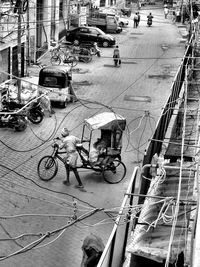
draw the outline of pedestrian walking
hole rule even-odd
[[[102,254],[104,249],[104,245],[102,240],[100,237],[95,235],[91,233],[91,234],[86,237],[83,242],[82,248],[83,254],[81,265],[81,267],[96,267]]]
[[[59,146],[60,149],[65,149],[67,156],[64,158],[67,176],[65,181],[64,179],[63,183],[66,185],[70,185],[69,177],[70,175],[70,171],[72,170],[78,182],[77,188],[83,189],[84,187],[78,173],[77,169],[77,165],[78,153],[76,147],[76,145],[81,143],[81,140],[78,138],[74,136],[69,134],[69,130],[67,128],[63,128],[61,132],[62,138],[60,139],[62,143]]]
[[[137,23],[137,28],[139,26],[140,20],[140,15],[138,11],[137,13],[138,18]]]
[[[167,6],[165,6],[164,9],[164,14],[166,20],[169,12],[169,10]]]
[[[138,18],[138,16],[136,12],[133,17],[133,27],[136,28],[137,28]]]
[[[119,49],[118,44],[114,49],[113,54],[114,66],[117,67],[117,66],[121,66],[120,52]]]

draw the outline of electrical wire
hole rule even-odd
[[[94,206],[87,202],[82,200],[75,196],[65,192],[62,192],[55,190],[50,189],[43,186],[42,186],[36,182],[32,179],[25,176],[6,166],[1,164],[0,163],[0,167],[1,167],[5,168],[21,177],[31,182],[38,187],[46,190],[47,191],[62,194],[60,195],[65,195],[70,196],[70,197],[75,199],[87,205],[88,205],[88,207],[94,208]],[[63,199],[61,200],[66,202],[66,200]],[[28,188],[32,190],[34,189]],[[56,198],[55,195],[54,198]],[[52,198],[52,193],[51,196]],[[46,192],[45,194],[47,194]]]
[[[5,191],[10,193],[18,195],[22,197],[36,200],[42,201],[46,203],[56,205],[54,206],[63,207],[66,203],[68,208],[69,209],[73,209],[68,205],[70,205],[68,200],[67,202],[65,199],[58,198],[57,196],[56,201],[57,199],[60,203],[55,202],[45,199],[40,197],[42,196],[36,197],[32,195],[27,194],[29,193],[24,194],[20,193],[17,191],[10,190],[6,188],[5,187],[5,181],[1,181],[2,184],[0,186],[1,189],[5,192]],[[19,186],[27,191],[30,190],[30,188],[25,186],[23,186],[17,183],[13,183],[17,186]],[[87,211],[88,209],[81,208],[81,209],[79,208],[80,211]],[[41,193],[34,189],[31,189],[32,192],[33,190],[36,191],[37,193]],[[49,196],[48,194],[45,195]],[[44,195],[43,192],[42,195]],[[52,199],[52,194],[51,197]]]

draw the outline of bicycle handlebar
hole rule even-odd
[[[59,148],[59,145],[56,143],[55,143],[51,146],[54,148]]]

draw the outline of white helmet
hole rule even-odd
[[[64,138],[65,137],[69,135],[69,130],[67,128],[63,128],[61,132],[61,134]]]

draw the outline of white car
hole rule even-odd
[[[120,27],[124,27],[129,25],[129,20],[125,18],[121,17],[117,17],[118,22]]]
[[[116,14],[120,14],[114,9],[109,8],[111,9],[102,9],[104,8],[100,9],[101,11],[101,12],[109,14],[115,16],[117,19],[120,27],[128,26],[129,24],[129,20],[125,18],[121,17],[118,15]]]

